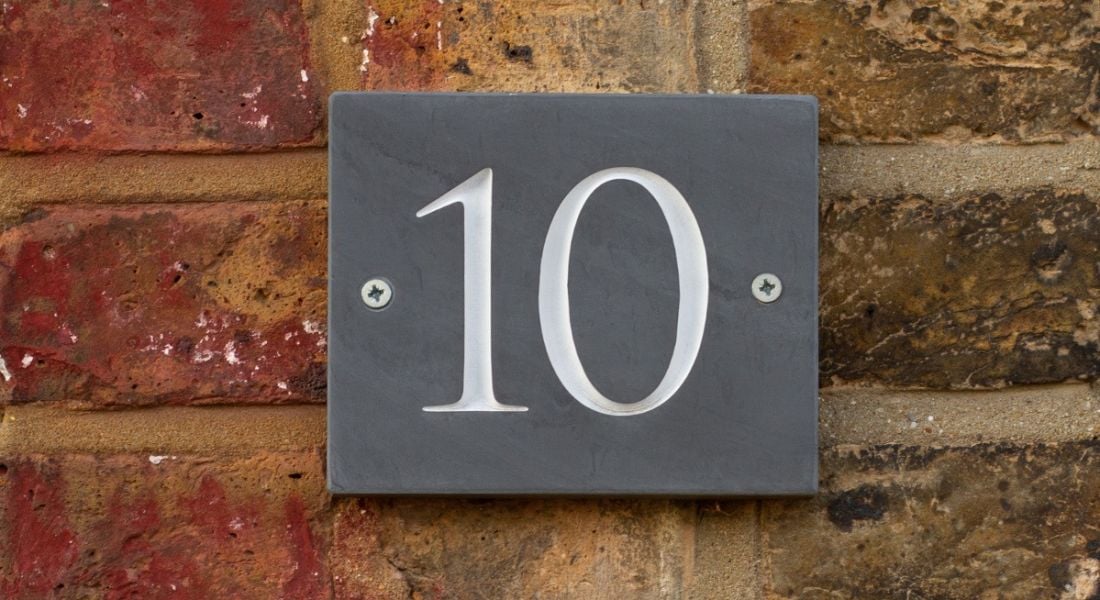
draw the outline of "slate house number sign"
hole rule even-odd
[[[332,96],[330,116],[329,487],[334,493],[369,494],[746,496],[811,494],[817,487],[817,106],[814,98],[790,96],[633,96],[340,93]]]

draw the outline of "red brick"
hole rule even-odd
[[[323,401],[325,372],[325,212],[321,203],[227,203],[207,205],[142,205],[123,207],[60,207],[31,214],[26,221],[0,234],[0,356],[9,375],[0,378],[0,402],[71,401],[88,405],[175,403]]]
[[[316,451],[217,461],[191,456],[16,456],[3,458],[6,471],[0,478],[0,551],[0,596],[14,600],[59,597],[63,598],[148,599],[270,598],[309,599],[329,597],[332,592],[324,562],[328,532],[320,457]]]
[[[8,0],[0,14],[0,149],[23,151],[70,149],[124,150],[188,150],[262,148],[316,143],[321,119],[320,94],[310,65],[308,35],[301,8],[295,0],[102,1]]]

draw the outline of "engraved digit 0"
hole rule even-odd
[[[578,183],[564,199],[553,219],[545,243],[540,267],[539,311],[544,343],[552,365],[559,379],[573,397],[591,410],[610,416],[629,416],[641,414],[659,407],[678,391],[693,367],[703,338],[709,293],[706,251],[696,219],[685,199],[673,185],[655,173],[639,168],[621,167],[599,171]],[[592,193],[603,184],[615,180],[633,181],[645,188],[659,205],[670,229],[675,250],[679,281],[679,304],[676,341],[669,365],[662,380],[648,397],[632,403],[622,403],[610,400],[598,391],[588,378],[577,352],[572,331],[568,291],[569,262],[573,235],[581,212]]]

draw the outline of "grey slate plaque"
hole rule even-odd
[[[340,93],[331,98],[328,437],[328,488],[341,494],[768,496],[813,494],[817,485],[817,102],[808,96],[465,95],[461,94]],[[497,402],[527,411],[427,412],[423,408],[455,403],[478,374],[491,382]],[[612,408],[601,413],[585,393],[560,331],[570,332],[581,371]],[[584,203],[568,236],[567,196]],[[582,191],[573,188],[599,171],[609,175]],[[650,398],[650,410],[631,409],[644,398]],[[562,305],[572,325],[561,327]],[[382,287],[362,287],[375,277]]]

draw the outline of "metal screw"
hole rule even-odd
[[[763,303],[771,303],[778,299],[782,292],[782,282],[776,275],[769,273],[763,273],[756,276],[753,281],[751,289],[754,297],[759,301]]]
[[[372,278],[365,283],[361,289],[361,296],[367,307],[376,310],[380,310],[389,305],[393,297],[393,289],[391,285],[387,280],[380,278]]]

